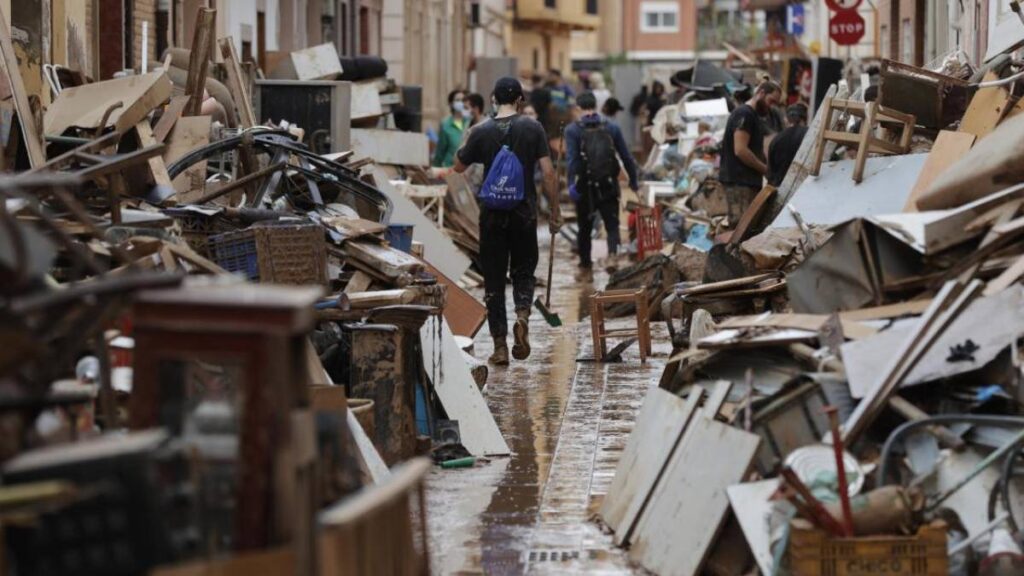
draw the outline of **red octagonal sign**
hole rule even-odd
[[[851,11],[843,11],[837,13],[831,17],[829,25],[830,38],[840,45],[855,45],[864,37],[866,25],[864,20],[857,12]]]

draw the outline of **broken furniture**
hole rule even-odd
[[[323,576],[374,576],[384,574],[396,576],[422,576],[430,573],[429,548],[426,525],[427,518],[425,480],[433,464],[426,458],[416,458],[394,468],[390,476],[380,485],[369,487],[321,513],[319,519],[319,574]]]
[[[856,150],[856,160],[852,179],[859,184],[863,179],[865,163],[869,153],[904,154],[908,152],[915,125],[915,119],[913,115],[882,107],[873,101],[867,103],[831,98],[825,98],[822,108],[824,124],[817,136],[818,143],[816,156],[810,174],[815,176],[819,175],[824,156],[826,142],[832,142],[842,145],[853,145]],[[859,135],[829,128],[835,112],[843,112],[862,119]],[[876,127],[883,124],[899,124],[901,128],[899,143],[895,144],[875,136]]]
[[[640,261],[644,260],[647,255],[659,252],[663,246],[661,222],[661,207],[656,205],[654,207],[638,206],[636,212],[637,256]]]
[[[607,290],[595,292],[590,298],[591,314],[591,324],[595,361],[604,362],[608,355],[607,342],[608,337],[637,337],[641,362],[646,362],[646,357],[652,354],[652,349],[646,287],[642,286],[638,289]],[[607,329],[605,325],[605,306],[620,303],[632,303],[635,307],[636,313],[636,329]]]
[[[898,110],[914,116],[916,124],[932,130],[940,130],[958,121],[966,110],[970,92],[968,81],[888,59],[882,59],[877,101],[879,105],[891,110]]]
[[[244,229],[209,237],[208,244],[212,259],[227,271],[243,274],[247,279],[262,283],[327,285],[327,260],[323,226],[307,221],[283,220],[257,223]]]
[[[178,290],[150,291],[140,294],[134,309],[134,381],[129,406],[129,425],[133,430],[165,425],[173,434],[193,439],[199,454],[211,446],[211,436],[236,437],[237,449],[211,458],[219,465],[202,481],[229,503],[219,523],[231,532],[217,540],[235,550],[249,550],[292,542],[299,567],[312,563],[316,453],[313,415],[310,405],[310,378],[305,355],[305,336],[314,323],[313,305],[321,289],[224,283],[203,284],[195,283]],[[220,480],[207,477],[219,470]]]

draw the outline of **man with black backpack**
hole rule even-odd
[[[516,315],[512,356],[519,361],[529,357],[528,321],[534,298],[535,272],[538,262],[537,218],[537,193],[533,177],[535,167],[539,164],[552,208],[549,226],[554,235],[561,225],[556,177],[544,128],[535,120],[518,114],[524,98],[522,87],[516,78],[504,77],[497,81],[492,96],[496,111],[495,117],[486,120],[474,127],[464,145],[457,153],[454,170],[461,173],[474,163],[483,163],[486,176],[478,194],[480,206],[480,262],[483,268],[488,324],[494,343],[494,351],[489,360],[495,365],[507,365],[509,361],[505,293],[506,275],[510,273],[513,285],[513,298]]]
[[[576,203],[578,228],[577,241],[581,269],[588,270],[592,267],[591,254],[591,235],[594,213],[599,212],[606,228],[609,257],[615,257],[619,242],[619,190],[620,159],[628,174],[630,188],[634,191],[639,190],[637,166],[630,152],[619,127],[601,116],[596,109],[596,97],[591,93],[586,91],[575,100],[581,111],[581,118],[567,127],[565,132],[570,193]]]

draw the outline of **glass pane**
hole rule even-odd
[[[655,12],[649,12],[645,14],[645,25],[650,28],[657,28],[659,25],[659,14]]]
[[[673,12],[666,12],[662,14],[662,23],[663,27],[668,28],[674,28],[677,26],[676,17],[677,19],[677,14]]]

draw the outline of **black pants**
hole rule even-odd
[[[604,223],[607,235],[608,253],[613,256],[616,252],[620,241],[619,234],[619,192],[616,185],[599,185],[593,186],[581,180],[578,186],[580,193],[580,199],[576,202],[578,231],[577,236],[577,244],[581,266],[591,266],[591,237],[593,225],[593,215],[595,211],[599,213]]]
[[[530,310],[534,298],[535,272],[538,262],[537,220],[535,216],[525,214],[521,211],[491,211],[484,209],[480,217],[480,262],[483,268],[488,324],[493,338],[505,338],[508,333],[505,290],[506,284],[506,274],[510,272],[513,286],[513,300],[516,311]]]

